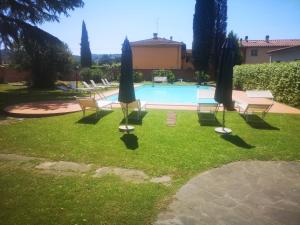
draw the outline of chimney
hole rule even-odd
[[[248,42],[248,36],[245,36],[245,41]]]
[[[170,38],[171,42],[173,39],[173,37],[171,35]]]
[[[157,33],[153,33],[153,39],[158,39],[158,34]]]
[[[265,40],[268,44],[269,42],[269,35],[266,35]]]

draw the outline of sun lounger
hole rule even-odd
[[[274,103],[273,96],[271,92],[267,90],[262,90],[264,91],[258,90],[252,90],[250,91],[246,91],[247,99],[247,101],[241,101],[235,100],[235,103],[240,113],[245,117],[246,121],[249,121],[249,115],[252,114],[261,113],[262,118],[263,120],[265,116],[269,111]]]
[[[167,82],[167,77],[163,77],[157,76],[153,78],[153,82],[162,83]]]
[[[105,81],[107,85],[112,86],[118,86],[120,85],[109,82],[105,77],[104,80]]]
[[[101,110],[109,109],[110,111],[112,108],[112,101],[104,100],[98,100],[94,98],[81,98],[75,97],[82,110],[83,114],[83,118],[85,115],[85,111],[88,109],[95,109],[96,111],[96,118]]]
[[[219,105],[214,99],[214,94],[215,90],[214,89],[211,89],[207,90],[198,90],[197,94],[198,102],[197,107],[197,111],[199,115],[204,114],[209,115],[213,115],[209,117],[205,116],[202,117],[202,120],[211,120],[211,119],[215,120],[217,111],[218,111]]]
[[[100,85],[96,84],[94,80],[90,80],[91,84],[93,88],[100,89],[105,88],[105,86],[104,85]]]
[[[142,111],[145,111],[146,109],[146,102],[144,101],[137,100],[133,102],[128,104],[128,109],[132,109],[133,111],[137,111],[137,119],[140,120],[141,118]],[[124,103],[120,102],[121,107],[124,113],[124,110],[126,110],[126,103]]]

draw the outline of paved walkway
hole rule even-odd
[[[80,107],[76,101],[50,101],[27,103],[23,103],[15,105],[10,106],[5,108],[4,111],[13,116],[26,117],[36,117],[47,116],[58,115],[80,111]],[[147,109],[157,109],[180,110],[191,110],[196,111],[198,106],[194,105],[178,105],[156,104],[147,104]],[[275,102],[270,111],[272,113],[281,113],[300,114],[300,110],[281,103]],[[233,91],[233,99],[237,99],[242,101],[247,99],[245,92],[241,91]],[[118,89],[112,89],[114,90],[109,90],[104,93],[105,96],[110,96],[110,95],[118,93]],[[121,106],[118,104],[113,104],[113,108],[118,108]]]
[[[178,191],[173,201],[164,212],[159,215],[155,225],[300,225],[300,163],[294,162],[272,162],[250,161],[232,163],[203,173],[192,179]]]

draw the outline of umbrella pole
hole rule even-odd
[[[223,104],[223,117],[222,126],[224,132],[225,122],[225,108]]]
[[[125,117],[125,123],[127,130],[128,128],[128,105],[126,102],[126,106]]]
[[[124,116],[125,121],[125,125],[121,125],[120,124],[119,129],[121,132],[125,132],[129,134],[131,130],[132,132],[134,129],[134,127],[129,125],[128,124],[128,103],[126,103],[126,105],[125,110],[123,107],[122,109]]]
[[[233,131],[231,129],[227,128],[225,128],[225,108],[223,104],[223,114],[222,123],[222,127],[215,128],[215,130],[217,133],[224,134],[229,134]]]

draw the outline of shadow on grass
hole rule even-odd
[[[143,118],[146,116],[147,112],[148,111],[143,111],[141,112],[141,116],[139,120],[138,116],[138,112],[136,111],[132,111],[128,116],[128,122],[129,124],[138,125],[142,125]],[[120,123],[121,124],[125,124],[125,119],[124,117]]]
[[[258,115],[252,114],[254,115],[248,115],[248,120],[246,120],[245,116],[241,115],[242,117],[245,121],[248,124],[253,128],[257,129],[268,130],[280,130],[280,129],[271,125],[264,120],[260,117]]]
[[[77,121],[76,123],[83,124],[95,124],[104,117],[113,112],[112,110],[103,110],[99,112],[97,116],[96,113],[94,113],[90,115],[84,117]]]
[[[244,148],[247,149],[255,148],[256,147],[247,143],[241,138],[237,135],[230,135],[226,134],[228,135],[221,135],[221,138],[237,146],[238,147]]]
[[[220,122],[217,119],[214,114],[200,113],[198,113],[198,121],[201,126],[221,126]]]
[[[126,145],[127,149],[134,150],[138,148],[139,146],[138,141],[138,137],[136,135],[132,134],[129,134],[127,133],[125,134],[120,138],[124,143]]]

